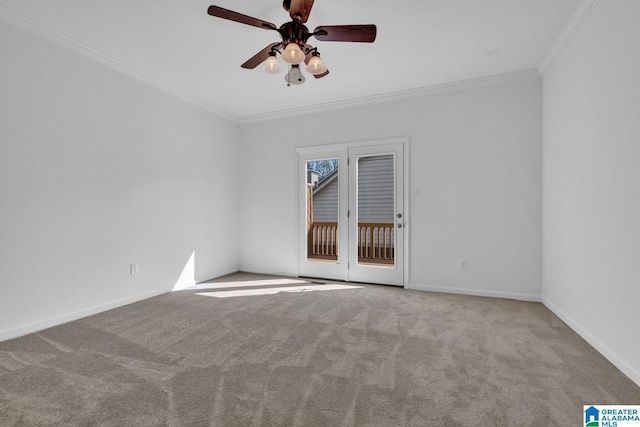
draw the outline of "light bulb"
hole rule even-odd
[[[317,75],[327,72],[327,68],[320,57],[316,55],[312,57],[306,67],[306,71],[312,74]]]
[[[273,74],[278,73],[280,70],[280,64],[276,56],[274,55],[270,55],[265,62],[265,68],[266,72]]]
[[[290,71],[286,74],[284,78],[286,82],[290,85],[299,85],[303,83],[304,83],[305,79],[304,75],[301,73],[299,66],[293,66]]]
[[[284,51],[281,56],[283,60],[289,63],[294,64],[298,64],[305,59],[305,55],[300,48],[295,42],[290,42],[286,47]]]

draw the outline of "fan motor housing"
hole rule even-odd
[[[286,45],[289,42],[293,41],[297,42],[300,46],[304,46],[304,45],[311,36],[307,27],[303,24],[296,22],[288,22],[283,24],[278,31]]]

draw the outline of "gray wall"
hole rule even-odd
[[[239,186],[239,131],[236,125],[139,82],[0,20],[0,263],[0,340],[49,326],[172,289],[175,285],[218,276],[238,269],[239,252],[237,214]],[[139,275],[130,276],[129,265],[138,263]]]
[[[363,157],[357,160],[358,188],[358,223],[394,223],[394,215],[395,211],[394,198],[394,162],[393,155],[380,155],[382,156]]]
[[[410,199],[407,217],[409,241],[409,286],[416,288],[504,296],[539,300],[541,281],[541,223],[542,89],[541,78],[496,82],[374,105],[349,108],[306,116],[243,124],[241,128],[241,161],[243,168],[241,191],[242,235],[241,268],[248,271],[295,275],[298,271],[298,208],[295,193],[298,180],[296,148],[408,136],[410,140],[409,181],[405,184],[416,189]],[[460,258],[468,259],[469,269],[461,272],[458,267]],[[282,138],[282,129],[286,126],[291,135],[305,135],[299,138]],[[272,191],[266,192],[254,182],[265,181]],[[309,120],[314,122],[314,132],[307,132]],[[283,165],[275,169],[267,167],[274,164]]]
[[[640,4],[637,0],[621,0],[613,2],[600,1],[588,18],[544,76],[544,225],[543,302],[640,386],[640,342],[637,338],[640,319],[640,185],[640,52],[638,48]]]
[[[331,181],[326,183],[323,187],[314,190],[313,195],[313,216],[314,222],[338,222],[338,213],[339,179],[336,174]]]

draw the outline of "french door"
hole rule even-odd
[[[360,282],[404,285],[404,141],[373,143],[299,150],[299,233],[300,237],[299,272],[300,276]]]

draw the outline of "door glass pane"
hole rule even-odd
[[[338,222],[339,202],[338,159],[323,159],[306,162],[307,178],[306,208],[307,238],[307,261],[320,262],[338,262]]]
[[[372,265],[384,267],[395,267],[395,252],[394,219],[395,209],[394,154],[386,154],[385,155],[365,156],[357,158],[356,178],[357,182],[357,213],[358,265]]]

